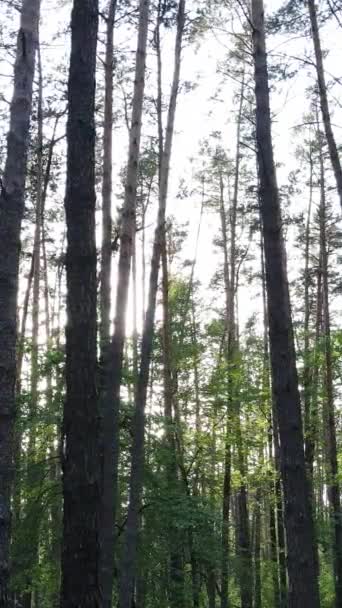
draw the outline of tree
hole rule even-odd
[[[342,208],[342,169],[338,151],[331,123],[330,109],[329,107],[326,82],[323,61],[323,56],[320,38],[315,0],[308,0],[308,5],[311,27],[312,40],[313,40],[316,64],[317,80],[322,118],[332,167],[334,172],[338,196],[339,196],[341,208]]]
[[[112,152],[113,126],[113,90],[114,68],[114,28],[117,0],[110,0],[107,9],[105,63],[104,67],[105,73],[105,90],[103,136],[103,167],[102,190],[102,230],[100,304],[101,312],[100,339],[101,353],[100,355],[102,366],[106,360],[110,343],[111,278],[112,262],[112,174],[113,156]],[[104,499],[101,517],[101,528],[104,533],[102,543],[102,560],[101,575],[104,606],[111,606],[114,568],[113,535],[113,505]],[[104,424],[108,422],[107,418],[103,420]],[[105,498],[105,487],[102,491]],[[104,438],[104,429],[101,434]]]
[[[269,328],[271,355],[272,383],[280,435],[280,456],[285,502],[285,519],[288,553],[289,597],[289,607],[296,608],[307,605],[318,608],[320,603],[313,548],[314,533],[311,508],[305,468],[304,445],[292,323],[290,305],[279,196],[272,146],[270,105],[264,22],[264,13],[262,0],[252,0],[252,27],[255,74],[256,118],[256,134],[261,214],[263,225]]]
[[[145,416],[145,410],[149,373],[153,342],[154,325],[160,261],[162,252],[171,154],[180,75],[182,42],[185,22],[185,0],[180,0],[178,6],[175,48],[174,68],[168,112],[165,137],[161,159],[159,182],[159,201],[157,221],[153,245],[149,287],[148,304],[142,339],[140,368],[137,382],[135,398],[135,413],[133,423],[132,461],[131,465],[129,503],[122,561],[121,566],[121,577],[119,591],[119,602],[120,608],[130,608],[133,595],[133,586],[136,566],[139,523],[139,514],[141,506],[144,464]]]
[[[136,201],[144,93],[146,61],[146,51],[150,5],[149,0],[141,0],[139,4],[139,18],[135,70],[134,89],[132,105],[132,116],[129,135],[128,161],[125,184],[125,194],[120,225],[120,243],[114,326],[114,333],[111,341],[103,351],[100,403],[102,422],[103,477],[102,482],[102,540],[105,551],[103,569],[106,575],[105,598],[108,607],[111,602],[113,579],[114,529],[116,517],[116,508],[119,458],[119,424],[120,392],[122,379],[128,293],[136,225]],[[108,293],[105,314],[108,315]],[[108,317],[106,323],[108,332]],[[106,273],[108,279],[108,265]]]
[[[13,462],[15,406],[17,314],[16,307],[18,287],[18,279],[21,223],[24,211],[24,199],[32,99],[32,94],[38,33],[40,6],[40,0],[23,0],[18,34],[14,72],[14,90],[10,110],[10,124],[7,142],[7,153],[0,193],[0,326],[0,414],[1,422],[0,445],[0,606],[8,606],[10,519],[10,501],[13,472]]]
[[[66,395],[63,418],[63,491],[64,503],[63,526],[61,606],[101,607],[99,530],[101,495],[99,421],[96,384],[97,364],[96,257],[95,234],[95,82],[98,12],[98,0],[74,0],[72,15],[72,37],[68,92],[69,111],[67,129],[67,186],[65,202],[67,229],[67,251],[66,258],[67,292],[66,365]]]
[[[320,243],[319,262],[321,267],[322,281],[323,311],[324,345],[325,366],[324,373],[324,396],[323,417],[325,421],[325,426],[328,479],[328,493],[333,541],[333,562],[335,597],[335,608],[341,608],[342,604],[342,518],[337,450],[333,377],[330,310],[329,281],[329,255],[327,239],[328,227],[328,214],[326,196],[325,171],[322,147],[321,144],[319,150],[320,172],[320,191],[319,224]]]

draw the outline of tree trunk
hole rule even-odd
[[[310,167],[309,184],[309,200],[306,223],[305,230],[305,250],[304,287],[304,359],[303,378],[304,400],[304,424],[305,436],[307,436],[309,426],[311,397],[311,370],[309,358],[310,350],[310,317],[311,313],[310,298],[310,270],[309,266],[310,258],[311,219],[311,214],[313,194],[313,169],[312,144],[310,141],[309,163]]]
[[[102,190],[102,233],[100,298],[101,318],[100,333],[101,353],[107,348],[110,338],[110,318],[111,296],[112,226],[112,140],[113,118],[113,87],[114,65],[114,26],[117,0],[110,0],[108,5],[107,12],[106,46],[104,70],[105,74],[104,124],[103,125],[103,167]],[[106,604],[106,594],[104,589],[104,600]]]
[[[141,351],[141,362],[136,391],[135,408],[133,427],[132,461],[131,466],[129,503],[121,567],[121,576],[119,588],[119,608],[131,608],[136,566],[139,525],[139,514],[141,506],[143,481],[144,458],[145,422],[145,410],[151,355],[152,351],[156,302],[160,261],[163,241],[170,161],[180,75],[181,55],[185,16],[185,0],[180,0],[178,7],[174,70],[168,113],[160,176],[158,217],[153,246],[150,277],[148,304],[143,333]]]
[[[113,579],[112,570],[115,540],[114,534],[115,530],[119,451],[119,412],[125,335],[126,331],[126,314],[133,247],[136,225],[136,196],[140,147],[142,114],[145,82],[146,49],[150,6],[149,0],[140,0],[138,35],[135,70],[134,89],[132,107],[132,119],[129,137],[129,150],[124,202],[120,230],[120,245],[114,326],[114,335],[102,362],[102,378],[100,400],[102,419],[103,462],[102,483],[102,525],[103,543],[107,564],[106,568],[108,585],[106,589],[106,602],[111,600]],[[108,608],[108,602],[104,608]]]
[[[172,363],[170,333],[168,274],[165,229],[164,231],[162,257],[163,283],[163,345],[164,367],[164,399],[165,421],[165,436],[167,444],[168,452],[166,468],[167,486],[175,500],[179,494],[180,488],[178,477],[177,455],[175,436],[175,431],[172,412],[173,408],[173,396]],[[170,554],[169,561],[170,559],[170,606],[173,608],[182,608],[184,605],[184,577],[182,551],[182,536],[177,528],[174,524],[174,515],[171,514],[168,526],[168,530]]]
[[[320,228],[320,262],[322,266],[323,309],[324,342],[325,348],[324,401],[326,428],[326,444],[328,472],[328,496],[330,507],[330,514],[333,539],[333,561],[335,596],[335,608],[342,608],[342,516],[340,494],[340,487],[338,479],[338,467],[335,416],[332,355],[330,321],[329,298],[329,266],[327,240],[326,234],[327,226],[324,163],[321,145],[320,150],[320,188],[321,192],[319,216]]]
[[[63,494],[64,500],[62,566],[61,608],[81,606],[87,608],[100,608],[102,604],[100,584],[100,548],[99,537],[101,482],[100,466],[99,415],[97,404],[96,378],[97,370],[97,316],[96,303],[97,297],[95,225],[95,81],[98,20],[98,0],[74,0],[71,25],[72,31],[71,54],[68,90],[69,112],[67,128],[67,183],[65,205],[67,228],[67,246],[66,263],[67,285],[66,370],[66,395],[63,418]]]
[[[177,449],[176,448],[175,427],[173,423],[173,396],[174,392],[172,372],[172,357],[170,327],[169,292],[169,280],[166,235],[166,227],[164,222],[161,253],[162,267],[162,293],[163,315],[163,364],[164,398],[165,436],[168,451],[166,469],[167,484],[175,500],[181,490],[178,476]],[[182,536],[174,523],[174,514],[170,514],[168,525],[169,563],[170,589],[169,588],[170,604],[171,608],[182,608],[184,604],[184,578],[182,549],[183,543]],[[163,163],[163,154],[164,142],[162,118],[162,67],[160,37],[160,2],[158,8],[156,32],[157,72],[157,79],[158,95],[157,99],[159,162],[159,188],[161,186]]]
[[[33,287],[32,310],[32,334],[31,357],[31,390],[30,423],[30,433],[28,451],[28,458],[33,457],[34,455],[36,440],[36,422],[38,399],[38,353],[40,302],[41,260],[42,209],[43,165],[43,87],[41,57],[39,44],[38,46],[38,65],[39,83],[37,116],[38,124],[36,172],[37,176],[36,192],[35,227],[33,257]]]
[[[315,572],[314,543],[314,533],[308,486],[306,477],[304,453],[304,444],[299,393],[289,295],[279,196],[277,184],[272,145],[268,76],[265,41],[263,0],[252,0],[253,42],[254,52],[256,107],[256,132],[261,211],[265,254],[267,295],[273,389],[280,437],[280,458],[285,500],[285,518],[287,538],[289,586],[289,608],[300,608],[307,606],[318,608],[320,603],[317,577]]]
[[[318,84],[321,112],[332,167],[334,172],[339,199],[342,209],[342,170],[339,155],[334,136],[331,124],[331,120],[326,86],[322,52],[316,11],[315,0],[308,0],[308,4],[311,27],[312,38],[313,40],[316,63],[317,80]]]
[[[305,441],[305,455],[309,496],[312,514],[314,513],[313,494],[313,473],[312,468],[314,455],[312,452],[312,464],[308,468],[307,449],[307,436],[310,443],[310,435],[314,438],[315,430],[311,425],[311,421],[314,427],[317,423],[315,415],[311,416],[311,412],[312,404],[315,408],[315,377],[314,372],[316,366],[311,366],[309,361],[310,349],[310,318],[311,314],[310,297],[310,268],[309,270],[310,254],[311,222],[311,215],[313,192],[313,169],[312,144],[310,141],[309,160],[310,167],[309,182],[309,201],[305,231],[305,258],[304,281],[304,355],[303,378],[304,419]],[[314,534],[313,545],[316,573],[316,577],[319,578],[319,560],[317,540],[316,526],[314,521]]]
[[[32,105],[32,91],[35,67],[35,57],[38,38],[38,29],[40,9],[40,0],[23,0],[17,41],[16,58],[14,72],[14,90],[10,110],[10,124],[7,142],[7,153],[0,194],[0,381],[0,537],[0,606],[5,608],[8,604],[10,517],[10,498],[13,473],[13,452],[15,408],[16,356],[17,317],[16,305],[17,301],[21,223],[23,217],[29,131]]]
[[[228,570],[229,550],[229,523],[231,491],[231,402],[230,387],[228,387],[228,397],[225,437],[224,479],[223,484],[222,513],[221,546],[221,608],[228,608],[229,588],[229,574]],[[228,335],[227,339],[228,343],[226,347],[226,358],[229,362],[229,328],[228,323],[230,307],[230,292],[231,288],[230,284],[228,250],[227,227],[226,213],[224,206],[224,198],[222,174],[220,172],[220,210],[221,230],[223,242],[224,264],[225,304],[226,309],[225,312],[227,329]]]
[[[246,481],[246,464],[242,445],[240,401],[239,396],[235,396],[236,390],[232,379],[232,398],[235,403],[237,431],[237,443],[239,470],[242,482],[238,494],[239,516],[239,532],[240,580],[241,608],[252,608],[252,587],[250,578],[253,566],[250,539],[247,492]],[[235,166],[233,196],[230,214],[230,294],[228,335],[230,355],[228,363],[234,362],[238,348],[238,323],[235,318],[235,303],[238,290],[236,238],[237,208],[238,203],[240,172],[240,139],[245,83],[245,68],[243,68],[237,124]]]
[[[255,530],[254,553],[254,565],[255,573],[254,596],[254,608],[262,608],[262,599],[261,576],[261,488],[258,488],[256,494],[255,517]]]
[[[29,412],[28,444],[27,451],[27,478],[28,498],[25,510],[25,527],[31,530],[30,549],[26,552],[25,561],[29,574],[27,584],[28,590],[24,602],[27,606],[32,606],[34,590],[32,586],[32,572],[38,559],[40,514],[40,509],[36,510],[34,503],[37,498],[32,499],[31,491],[34,495],[40,481],[40,473],[35,465],[37,436],[37,417],[39,394],[38,390],[39,374],[38,368],[39,344],[40,291],[41,273],[42,198],[43,192],[43,84],[40,45],[38,41],[38,89],[37,122],[36,173],[37,178],[36,187],[35,230],[34,235],[33,258],[32,318],[31,363],[31,390]]]
[[[112,156],[113,102],[114,52],[114,26],[117,0],[109,0],[107,11],[106,44],[104,72],[105,71],[104,122],[103,129],[103,168],[102,191],[102,235],[101,256],[100,311],[101,315],[100,330],[100,353],[101,365],[105,364],[106,359],[109,355],[110,333],[111,287],[112,253]],[[102,540],[101,563],[101,584],[103,603],[103,608],[111,608],[114,573],[114,533],[113,506],[111,501],[106,500],[106,488],[102,487],[103,497],[101,513],[101,528]],[[103,410],[103,427],[101,431],[101,440],[106,436],[106,425],[108,420]],[[106,446],[102,446],[102,450],[106,450]]]
[[[260,242],[261,264],[262,297],[263,313],[263,355],[264,359],[263,366],[263,376],[262,393],[267,395],[267,408],[269,420],[268,431],[268,457],[273,469],[270,471],[269,492],[270,499],[269,504],[269,524],[270,546],[270,553],[272,565],[272,575],[274,608],[283,608],[281,600],[278,560],[277,533],[276,522],[276,507],[275,503],[276,493],[276,480],[275,475],[279,475],[279,471],[276,467],[277,463],[276,459],[273,455],[274,435],[278,431],[275,427],[276,422],[273,417],[272,412],[272,399],[270,381],[269,344],[266,287],[265,266],[262,232],[262,228],[260,224]]]

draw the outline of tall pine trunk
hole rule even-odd
[[[40,9],[40,0],[23,0],[18,34],[14,72],[14,88],[10,111],[10,125],[7,140],[7,154],[0,192],[0,607],[8,607],[10,516],[10,499],[13,474],[16,365],[17,309],[18,280],[21,225],[24,209],[25,184],[30,122],[32,106],[32,93],[35,65]]]
[[[270,378],[269,343],[267,305],[265,268],[264,251],[261,224],[260,227],[260,242],[261,264],[262,297],[263,311],[263,378],[262,389],[264,394],[267,395],[268,405],[267,409],[269,418],[268,435],[268,455],[270,463],[273,465],[270,472],[269,491],[270,500],[269,503],[269,523],[270,545],[270,554],[272,565],[273,598],[274,608],[285,608],[285,602],[282,603],[282,598],[280,582],[280,563],[278,550],[281,540],[278,534],[278,545],[277,538],[276,502],[277,496],[276,492],[279,473],[278,459],[276,457],[276,442],[278,435],[278,431],[273,414]],[[280,496],[280,504],[282,507],[281,498],[281,490],[279,484]],[[285,571],[285,588],[286,586],[286,569]]]
[[[162,250],[162,265],[163,275],[162,280],[163,302],[163,335],[164,379],[164,400],[165,422],[165,435],[168,451],[167,455],[166,472],[167,484],[173,498],[176,499],[180,491],[180,485],[178,477],[178,471],[175,429],[173,422],[173,390],[172,367],[172,358],[170,334],[169,291],[169,285],[165,230],[164,231]],[[170,604],[172,608],[182,608],[184,605],[184,578],[182,548],[183,539],[180,532],[174,524],[174,514],[171,514],[168,523],[169,555],[170,589]]]
[[[117,0],[109,0],[107,13],[105,62],[104,66],[105,78],[104,118],[103,131],[103,167],[102,190],[102,228],[100,292],[100,352],[101,366],[109,356],[110,334],[111,286],[112,252],[112,175],[113,101],[114,55],[114,26]],[[111,608],[114,571],[114,532],[113,509],[112,501],[102,500],[101,523],[102,544],[101,559],[101,587],[103,595],[103,608]],[[103,427],[101,431],[101,439],[103,439],[108,419],[103,415]],[[102,487],[103,497],[107,494]],[[102,450],[107,449],[102,446]]]
[[[311,27],[312,38],[314,47],[316,65],[317,79],[322,117],[331,163],[335,176],[337,191],[342,209],[342,169],[338,151],[331,123],[331,119],[327,93],[323,61],[323,57],[319,32],[315,0],[308,0],[308,5]]]
[[[231,405],[231,388],[228,381],[227,394],[227,406],[225,436],[224,465],[223,493],[222,500],[222,516],[221,539],[221,608],[228,608],[229,594],[229,572],[228,568],[229,554],[229,528],[230,512],[231,490],[231,422],[232,418]],[[230,283],[229,268],[228,246],[226,213],[224,203],[223,178],[220,172],[220,216],[224,258],[224,275],[225,297],[225,316],[228,335],[226,339],[225,354],[228,363],[230,354],[229,349],[229,314],[231,303],[230,293],[231,289]]]
[[[119,419],[120,397],[126,327],[126,315],[129,285],[136,225],[136,197],[140,149],[142,114],[145,83],[146,48],[147,40],[150,4],[149,0],[140,0],[138,34],[131,124],[129,138],[128,162],[125,189],[125,195],[120,228],[120,244],[114,326],[114,334],[102,361],[102,378],[100,400],[102,420],[103,463],[102,484],[102,541],[105,553],[104,564],[106,580],[105,597],[105,607],[108,608],[112,596],[114,547],[115,543],[114,530],[116,515],[119,451]]]
[[[172,496],[171,500],[176,500],[181,489],[178,477],[178,470],[176,440],[176,430],[173,421],[173,399],[174,393],[172,363],[172,355],[170,325],[169,292],[169,279],[166,234],[166,227],[164,222],[161,257],[162,267],[162,294],[163,316],[163,366],[165,437],[167,449],[166,478]],[[182,547],[183,543],[182,535],[174,524],[174,515],[170,513],[168,522],[169,566],[170,587],[169,591],[171,608],[182,608],[184,604],[184,577]],[[164,139],[162,119],[162,65],[160,35],[160,2],[159,2],[156,28],[157,80],[158,95],[157,100],[158,126],[159,187],[161,188]]]
[[[28,499],[25,508],[25,527],[31,530],[30,550],[26,552],[25,560],[29,575],[27,581],[27,592],[23,599],[24,606],[31,607],[35,591],[33,587],[32,572],[38,560],[39,540],[39,529],[41,512],[35,508],[35,493],[41,481],[41,469],[34,464],[37,458],[37,419],[39,395],[38,387],[39,381],[38,365],[39,361],[39,332],[40,308],[41,260],[41,251],[43,188],[43,82],[40,43],[38,42],[37,62],[38,72],[37,134],[37,139],[35,160],[36,180],[35,223],[33,254],[32,323],[31,358],[31,367],[30,371],[31,389],[29,409],[29,418],[26,480],[28,491]]]
[[[104,124],[103,125],[103,166],[102,189],[102,225],[100,301],[101,317],[100,333],[101,353],[105,350],[108,345],[110,338],[111,275],[112,247],[112,158],[113,100],[114,53],[114,25],[117,0],[110,0],[108,5],[107,14],[106,45],[104,70],[105,74]]]
[[[324,372],[324,420],[326,424],[325,432],[328,474],[328,497],[330,508],[330,514],[333,539],[333,562],[335,597],[335,608],[342,608],[342,517],[340,491],[340,485],[338,479],[338,465],[334,397],[332,349],[331,340],[329,296],[329,268],[327,234],[327,218],[325,184],[325,175],[323,155],[321,146],[320,151],[320,205],[319,214],[320,236],[320,262],[322,266],[323,306],[324,346],[325,361]]]
[[[96,376],[97,370],[97,294],[95,228],[95,88],[96,57],[98,22],[98,0],[74,0],[71,25],[72,33],[68,94],[69,110],[67,129],[67,181],[65,205],[67,229],[66,273],[67,277],[66,377],[66,394],[63,416],[63,484],[64,510],[63,519],[61,608],[80,606],[87,608],[99,608],[102,604],[100,585],[100,546],[99,539],[101,470],[100,463],[99,414],[97,404]]]
[[[289,596],[289,608],[300,608],[307,606],[318,608],[320,603],[318,585],[315,569],[313,523],[305,468],[303,431],[290,306],[285,250],[283,239],[280,205],[272,145],[269,91],[264,22],[264,10],[262,0],[252,0],[253,43],[255,76],[256,114],[256,133],[261,212],[263,231],[266,272],[266,279],[273,390],[280,437],[280,456],[285,502],[285,518],[288,554]]]
[[[119,608],[131,608],[136,570],[139,524],[139,515],[141,507],[143,483],[144,460],[145,424],[145,409],[149,376],[149,371],[152,352],[155,314],[158,285],[159,270],[164,234],[170,163],[171,153],[180,76],[182,41],[183,37],[185,17],[185,0],[180,0],[178,6],[174,69],[163,150],[160,173],[158,217],[153,246],[150,276],[148,302],[142,339],[141,352],[141,361],[136,390],[135,401],[135,411],[133,423],[133,434],[132,457],[130,480],[129,502],[124,542],[119,590]]]

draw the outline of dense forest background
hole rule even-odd
[[[152,0],[0,0],[0,607],[35,608],[342,608],[341,414],[342,378],[342,180],[341,157],[342,79],[342,5],[340,0],[270,1],[264,8],[261,0]]]

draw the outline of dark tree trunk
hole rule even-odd
[[[32,530],[31,535],[30,549],[25,552],[24,562],[28,570],[27,589],[23,602],[31,606],[34,593],[32,572],[38,560],[39,542],[39,531],[41,511],[35,507],[31,492],[38,488],[41,481],[41,474],[35,465],[37,436],[37,416],[39,396],[38,385],[39,381],[38,368],[39,344],[40,296],[41,270],[41,243],[42,219],[43,171],[43,81],[40,45],[38,41],[38,59],[37,63],[38,79],[37,126],[37,142],[35,159],[36,181],[35,224],[33,255],[32,320],[31,361],[30,379],[31,383],[31,390],[29,410],[29,429],[28,436],[26,481],[29,492],[27,502],[25,506],[25,519],[24,526]]]
[[[101,366],[105,363],[110,343],[111,278],[112,260],[112,166],[113,92],[114,64],[114,26],[117,0],[109,0],[107,12],[106,40],[105,63],[104,67],[105,75],[105,90],[103,136],[103,168],[102,191],[102,228],[100,294],[100,311],[101,315],[100,330],[100,356]],[[102,544],[101,561],[101,585],[103,596],[103,608],[111,608],[114,573],[114,534],[113,505],[107,500],[102,500],[101,523]],[[103,415],[103,427],[100,432],[103,440],[108,419]]]
[[[318,585],[315,568],[314,546],[314,533],[308,486],[306,477],[304,453],[304,442],[293,333],[287,276],[285,249],[283,239],[280,205],[272,147],[271,120],[264,22],[264,10],[262,0],[252,0],[253,41],[254,53],[256,105],[256,132],[261,211],[262,218],[265,256],[269,327],[273,389],[280,439],[280,458],[285,500],[285,518],[288,554],[289,594],[289,608],[300,608],[307,606],[318,608],[320,603]]]
[[[312,37],[314,46],[318,87],[322,117],[331,163],[334,172],[339,199],[342,209],[342,170],[338,151],[331,124],[331,120],[327,92],[323,62],[323,58],[319,33],[315,0],[308,0],[308,4],[311,27]]]
[[[281,608],[286,608],[288,600],[287,570],[286,557],[285,534],[284,509],[282,487],[280,478],[281,476],[280,449],[278,427],[274,398],[272,398],[273,418],[273,435],[275,458],[275,470],[276,474],[275,485],[275,498],[277,518],[278,553],[279,569],[280,595],[280,604]]]
[[[270,545],[270,555],[272,563],[272,580],[273,586],[274,608],[283,608],[281,601],[280,583],[278,557],[277,533],[276,520],[276,506],[275,502],[276,494],[276,478],[279,474],[278,460],[273,455],[273,445],[275,453],[275,445],[274,438],[277,438],[278,430],[273,415],[272,400],[270,378],[269,343],[267,305],[265,267],[263,241],[261,228],[260,237],[261,267],[262,293],[263,313],[263,353],[264,357],[263,370],[263,393],[268,396],[268,408],[267,408],[269,420],[268,433],[268,457],[273,466],[273,470],[270,471],[269,494],[270,498],[269,505],[269,523]],[[285,572],[285,584],[286,582],[286,570]]]
[[[95,215],[95,82],[98,17],[98,0],[74,0],[71,25],[72,31],[71,54],[68,90],[69,112],[67,128],[67,184],[65,204],[67,228],[67,245],[66,264],[67,288],[66,369],[66,395],[63,418],[63,494],[64,498],[62,564],[61,607],[99,608],[102,604],[100,585],[100,555],[99,528],[101,496],[99,418],[96,387],[97,357],[96,341],[97,337]]]
[[[32,91],[35,67],[35,58],[38,39],[38,29],[40,9],[40,0],[23,0],[21,11],[20,26],[17,39],[16,58],[14,72],[14,90],[10,110],[10,126],[7,141],[7,154],[0,192],[0,607],[8,607],[10,516],[10,497],[13,474],[16,366],[17,301],[20,242],[20,233],[24,207],[25,184],[30,123],[32,104]]]

